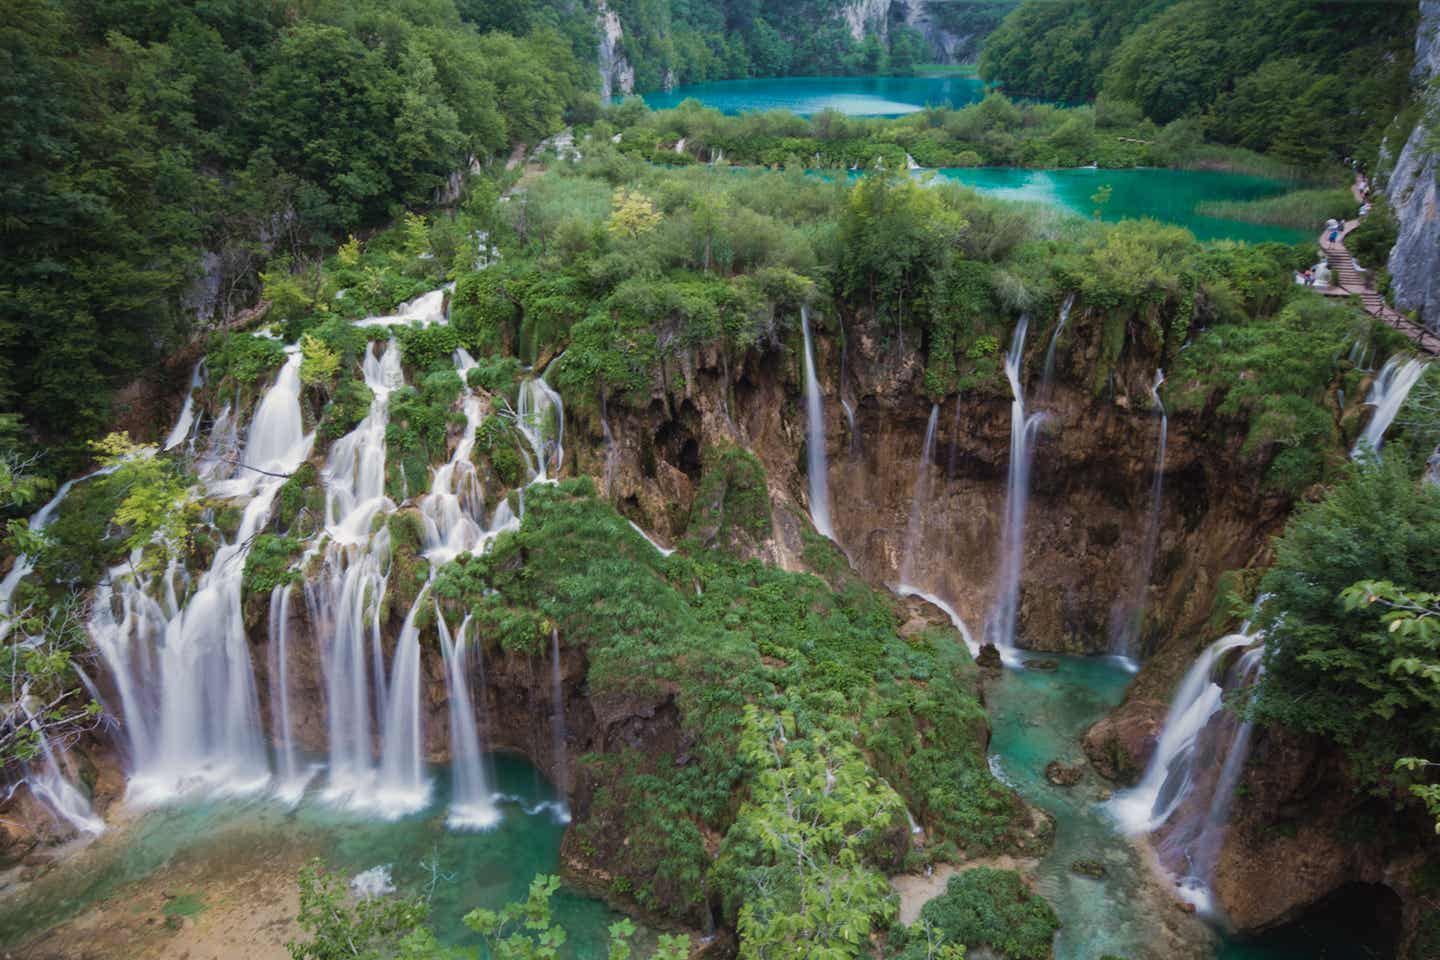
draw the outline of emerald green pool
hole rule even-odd
[[[1088,168],[1045,170],[981,167],[940,169],[938,175],[997,198],[1057,206],[1082,216],[1093,216],[1096,205],[1091,199],[1101,187],[1110,186],[1112,195],[1101,208],[1102,220],[1111,221],[1148,217],[1187,228],[1200,240],[1239,240],[1253,243],[1270,241],[1297,243],[1311,238],[1305,231],[1199,215],[1196,207],[1206,201],[1251,201],[1282,194],[1292,187],[1287,182],[1263,177],[1214,171],[1191,171],[1156,168],[1112,170]]]
[[[793,77],[720,81],[680,86],[668,91],[658,91],[643,94],[644,101],[653,109],[670,109],[690,97],[730,115],[751,111],[785,110],[801,115],[810,115],[829,109],[851,116],[898,116],[918,111],[930,105],[958,108],[984,99],[984,84],[975,77]]]
[[[424,813],[392,822],[367,819],[307,799],[292,809],[272,801],[196,801],[146,813],[137,823],[111,831],[36,883],[19,898],[0,903],[0,943],[16,944],[109,898],[126,896],[126,886],[188,866],[220,874],[240,864],[285,861],[288,851],[308,850],[345,878],[387,864],[399,892],[425,894],[431,875],[425,863],[434,860],[439,877],[431,895],[432,917],[440,939],[454,946],[474,942],[461,920],[468,910],[522,900],[535,874],[557,872],[564,825],[554,814],[555,790],[523,759],[496,757],[497,789],[504,796],[502,824],[487,832],[457,832],[446,828],[447,783],[437,780],[436,803]],[[608,954],[607,926],[619,917],[602,903],[563,889],[552,902],[556,921],[567,929],[566,955],[574,960],[600,960]],[[204,900],[204,889],[193,891]]]
[[[1079,739],[1090,725],[1118,705],[1133,675],[1111,658],[1052,657],[1059,663],[1055,671],[1007,670],[986,690],[993,731],[991,744],[992,768],[1024,797],[1056,818],[1055,843],[1037,869],[1037,889],[1051,901],[1064,924],[1056,938],[1054,960],[1094,960],[1107,954],[1136,960],[1167,956],[1156,910],[1170,909],[1140,895],[1143,886],[1153,883],[1152,875],[1135,846],[1122,837],[1106,813],[1093,775],[1071,788],[1053,786],[1043,775],[1049,761],[1083,762]],[[1253,941],[1239,941],[1222,935],[1217,939],[1216,960],[1363,960],[1376,956],[1356,938],[1360,932],[1313,918],[1305,925],[1294,925]],[[1108,872],[1103,880],[1072,873],[1071,863],[1080,858],[1103,861]]]

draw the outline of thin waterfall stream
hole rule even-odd
[[[801,305],[801,316],[804,350],[804,389],[807,430],[806,438],[808,486],[811,519],[817,531],[831,540],[835,539],[831,518],[827,470],[823,402],[815,365],[808,306]]]
[[[1027,415],[1024,396],[1022,363],[1029,317],[1021,314],[1003,365],[1012,391],[1010,457],[998,570],[996,580],[996,599],[986,629],[987,640],[994,644],[1007,664],[1017,665],[1021,659],[1015,648],[1023,563],[1025,521],[1028,508],[1030,471],[1035,441],[1045,414],[1039,413]]]

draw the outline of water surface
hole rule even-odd
[[[996,167],[947,168],[937,171],[938,175],[997,198],[1057,206],[1084,217],[1093,216],[1097,205],[1091,198],[1104,186],[1112,188],[1109,200],[1100,207],[1102,220],[1109,221],[1147,217],[1184,227],[1201,240],[1298,243],[1311,238],[1306,231],[1199,215],[1197,205],[1209,201],[1249,201],[1279,195],[1292,188],[1288,182],[1264,177],[1215,171],[1190,171],[1159,168],[1109,169],[1082,168],[1043,170]]]
[[[502,823],[485,832],[457,832],[446,828],[448,787],[442,771],[436,771],[436,804],[420,814],[389,822],[353,814],[320,803],[313,792],[293,810],[273,800],[195,800],[148,812],[132,824],[114,829],[42,878],[20,896],[0,902],[0,944],[16,944],[107,899],[124,896],[138,884],[192,866],[208,876],[245,869],[254,864],[320,857],[329,869],[346,877],[386,864],[399,891],[406,894],[430,894],[433,924],[442,942],[457,945],[477,942],[461,922],[465,913],[477,907],[495,908],[523,898],[537,873],[557,873],[564,822],[556,816],[556,792],[529,763],[511,756],[495,757]],[[600,960],[608,953],[607,925],[619,917],[602,903],[562,888],[552,901],[555,920],[570,934],[564,954],[572,960]],[[433,861],[436,881],[429,891]],[[205,889],[192,891],[204,901]]]
[[[807,116],[829,109],[851,116],[899,116],[916,112],[930,105],[958,108],[984,99],[984,83],[974,77],[785,77],[718,81],[679,86],[672,90],[643,93],[643,98],[652,109],[670,109],[689,97],[697,99],[706,105],[732,115],[748,111],[784,110]]]

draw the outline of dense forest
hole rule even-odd
[[[508,153],[511,143],[532,142],[597,108],[588,33],[574,39],[538,17],[522,35],[480,31],[448,0],[395,6],[385,3],[290,4],[129,2],[68,3],[17,0],[3,29],[4,257],[0,279],[0,340],[7,360],[0,372],[0,401],[25,418],[28,428],[55,442],[94,434],[108,414],[108,392],[182,343],[196,317],[222,319],[257,299],[259,270],[284,271],[347,237],[434,201],[453,171]],[[60,473],[75,462],[61,455],[46,466]]]
[[[1302,165],[1357,155],[1374,162],[1382,135],[1409,99],[1416,11],[1414,3],[1318,3],[1302,0],[1257,4],[1242,0],[1033,0],[1020,6],[987,40],[980,62],[981,76],[1015,94],[1072,102],[1096,99],[1132,106],[1157,123],[1192,118],[1211,140],[1274,153]]]

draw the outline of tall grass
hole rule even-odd
[[[1319,231],[1328,219],[1345,219],[1355,216],[1358,205],[1348,189],[1336,188],[1311,188],[1292,191],[1284,194],[1251,201],[1209,201],[1200,203],[1195,210],[1201,215],[1270,226]]]

